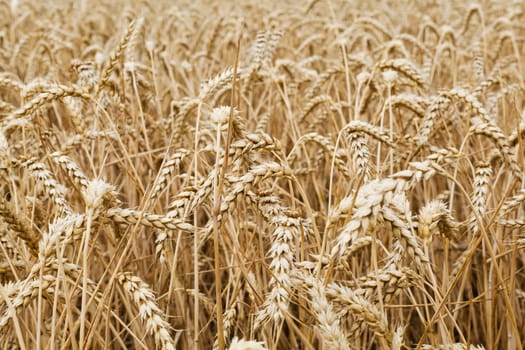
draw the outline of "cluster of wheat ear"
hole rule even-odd
[[[234,1],[0,1],[0,349],[220,349],[245,350],[284,349],[522,349],[525,342],[525,60],[525,5],[520,1],[350,1],[342,0],[284,1],[256,0]]]

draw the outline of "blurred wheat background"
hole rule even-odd
[[[268,1],[93,1],[0,1],[0,348],[10,349],[522,349],[525,338],[524,98],[525,4],[521,1]]]

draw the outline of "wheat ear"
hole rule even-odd
[[[170,334],[170,325],[163,319],[165,318],[162,312],[156,303],[154,295],[149,286],[138,277],[134,276],[130,273],[121,273],[118,277],[118,281],[123,287],[125,291],[129,293],[131,297],[139,309],[139,315],[146,327],[146,332],[154,336],[156,346],[164,350],[175,350],[176,348],[175,343]]]

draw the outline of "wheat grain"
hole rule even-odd
[[[126,48],[134,34],[136,30],[136,21],[131,21],[128,26],[126,33],[110,56],[108,64],[104,68],[98,80],[98,85],[97,85],[95,94],[98,96],[102,91],[103,88],[107,85],[111,75],[119,61],[122,55],[126,50]]]
[[[519,178],[522,176],[522,172],[520,166],[516,160],[512,151],[508,144],[507,139],[501,130],[497,126],[490,124],[485,123],[476,125],[471,128],[471,132],[475,134],[479,134],[483,135],[492,139],[498,148],[501,153],[504,160],[507,164],[515,176]]]
[[[168,216],[145,213],[131,209],[114,208],[110,208],[103,214],[116,223],[121,224],[134,225],[139,223],[145,226],[159,229],[188,231],[189,232],[193,231],[193,226],[180,219]]]
[[[424,242],[428,245],[432,242],[432,238],[436,233],[440,236],[452,240],[456,239],[458,234],[458,223],[452,215],[446,205],[442,202],[437,200],[433,200],[420,209],[418,217],[418,234],[423,238]]]
[[[292,245],[293,241],[300,235],[301,222],[298,218],[293,216],[293,213],[285,213],[273,217],[271,223],[276,227],[272,235],[272,245],[268,253],[272,260],[269,265],[272,272],[272,277],[268,285],[271,290],[257,316],[255,323],[255,329],[260,324],[272,319],[274,323],[278,323],[285,318],[288,312],[288,308],[289,296],[292,285],[291,278],[291,273],[294,263],[294,249]]]
[[[229,350],[264,350],[268,349],[263,345],[263,342],[252,341],[241,339],[234,337],[231,342],[230,345]]]
[[[355,294],[351,289],[332,284],[328,287],[332,294],[345,312],[349,312],[355,315],[359,319],[358,323],[353,325],[354,332],[351,332],[350,337],[357,340],[360,336],[360,333],[364,331],[364,323],[379,337],[386,339],[390,344],[392,339],[392,332],[389,330],[386,315],[379,310],[376,305],[373,304],[364,298]]]
[[[50,102],[67,97],[76,97],[83,98],[87,100],[91,100],[91,95],[87,94],[86,92],[75,87],[59,86],[53,86],[46,89],[46,91],[38,95],[23,106],[17,109],[2,121],[4,131],[8,131],[12,128],[20,124],[29,122],[33,113],[41,107]]]
[[[350,180],[351,176],[347,168],[344,160],[341,155],[336,152],[334,147],[327,138],[317,133],[309,133],[302,136],[295,144],[294,150],[298,150],[300,146],[309,142],[313,142],[322,148],[328,154],[330,158],[334,158],[334,162],[336,166],[341,173],[346,178]],[[297,158],[297,153],[290,153],[287,158],[288,162],[291,163]]]
[[[161,311],[155,302],[154,296],[148,285],[139,278],[128,273],[123,273],[118,276],[119,282],[127,292],[131,294],[132,298],[139,308],[139,315],[145,324],[146,328],[146,331],[154,336],[156,345],[162,349],[175,349],[176,347],[174,341],[170,335],[169,326],[167,322],[164,319]]]
[[[335,244],[331,251],[332,258],[341,258],[347,248],[353,234],[357,232],[365,233],[371,227],[375,226],[377,218],[382,208],[391,203],[395,193],[400,193],[408,190],[423,178],[431,176],[436,172],[431,161],[420,163],[412,163],[415,168],[413,171],[403,171],[392,175],[387,179],[371,181],[362,187],[355,200],[351,197],[347,197],[340,202],[338,206],[330,216],[329,223],[333,223],[339,220],[340,216],[352,210],[352,202],[355,207],[350,222],[346,224],[341,232],[338,236]],[[397,215],[393,212],[391,208],[387,208],[387,215],[394,221],[403,227],[402,221],[397,219]],[[400,230],[403,235],[414,248],[417,246],[413,241],[413,236],[405,230]]]
[[[0,203],[0,211],[1,219],[8,224],[8,229],[16,234],[14,236],[21,238],[25,242],[32,252],[36,252],[38,246],[38,242],[40,235],[32,229],[29,222],[22,216],[14,211],[10,204],[2,200]]]
[[[422,88],[426,88],[427,84],[423,76],[419,71],[410,61],[403,59],[394,59],[383,62],[378,65],[381,70],[391,69],[402,74],[408,78]]]
[[[155,182],[149,199],[149,203],[154,203],[157,198],[162,191],[167,185],[170,179],[177,168],[179,168],[184,158],[188,155],[189,151],[182,149],[177,151],[170,155],[159,170],[159,174]]]
[[[23,164],[24,167],[27,167],[32,177],[33,177],[40,183],[41,183],[45,190],[53,200],[57,207],[66,214],[71,213],[72,211],[68,203],[64,197],[64,191],[61,186],[56,180],[50,170],[42,163],[38,162],[34,159],[30,159]]]
[[[298,279],[303,283],[307,282],[312,310],[316,318],[318,324],[318,328],[323,346],[332,349],[348,349],[350,348],[346,337],[341,328],[341,324],[338,316],[333,308],[332,304],[328,300],[326,294],[326,289],[323,284],[323,282],[315,279],[310,276],[303,276]]]

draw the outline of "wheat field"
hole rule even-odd
[[[525,342],[525,137],[525,5],[522,1],[380,0],[371,2],[331,0],[295,1],[169,1],[80,0],[74,1],[0,1],[0,349],[216,349],[247,350],[280,349],[522,349]]]

